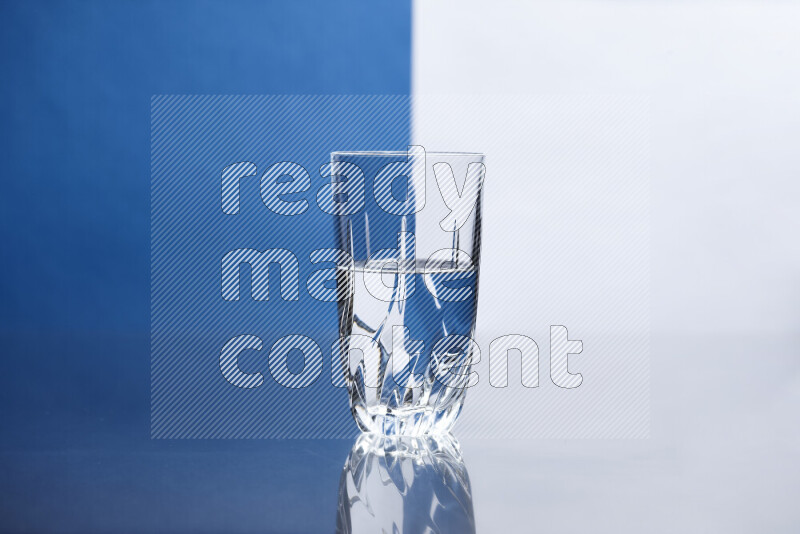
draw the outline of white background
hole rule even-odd
[[[652,253],[653,330],[657,332],[688,332],[708,334],[797,332],[800,321],[800,218],[797,214],[800,186],[800,7],[790,2],[536,2],[470,1],[415,2],[413,54],[413,94],[648,95],[651,101]],[[491,159],[486,166],[493,190],[513,187],[523,197],[536,194],[536,176],[500,176],[491,173]],[[425,143],[428,118],[415,114],[415,142]],[[509,226],[505,232],[517,247],[525,237]],[[464,124],[452,127],[463,132],[475,127],[464,109]],[[505,134],[508,144],[516,144],[520,133],[509,127]],[[535,237],[534,212],[530,212],[529,238]],[[491,220],[493,227],[525,221]],[[495,281],[484,277],[481,285],[491,287]],[[429,149],[458,149],[433,146]]]
[[[800,6],[790,2],[649,2],[617,1],[547,3],[467,0],[414,2],[414,95],[447,94],[516,95],[640,95],[650,97],[650,290],[652,341],[651,374],[652,438],[641,441],[552,440],[499,442],[463,439],[462,444],[473,484],[478,531],[487,532],[798,532],[800,518],[795,501],[800,491],[800,361],[797,348],[800,337],[800,209]],[[537,213],[517,209],[514,220],[492,218],[493,234],[508,236],[509,246],[526,247],[536,255]],[[523,188],[522,198],[543,186],[533,177],[494,174],[488,153],[487,188]],[[493,307],[491,291],[505,282],[490,269],[482,271],[480,307]],[[414,142],[423,144],[437,118],[416,114]],[[507,306],[516,310],[530,304],[530,295],[521,290]],[[519,140],[513,127],[494,134],[493,142]],[[474,127],[467,111],[453,129],[462,133]],[[496,328],[496,319],[479,314],[478,330]],[[478,150],[482,147],[425,146],[430,149]]]

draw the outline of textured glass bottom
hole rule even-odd
[[[340,479],[337,530],[338,534],[377,533],[452,533],[467,534],[475,532],[474,517],[470,482],[457,441],[449,435],[421,438],[364,434],[357,440],[348,457]]]
[[[445,433],[451,429],[463,405],[464,394],[445,408],[438,410],[430,408],[400,408],[391,410],[383,406],[375,406],[365,409],[359,404],[354,407],[354,416],[362,431],[390,436],[394,435],[417,436],[430,433],[434,434]]]
[[[373,270],[366,270],[363,264],[341,272],[339,287],[353,287],[349,297],[340,299],[340,335],[344,338],[354,336],[343,352],[351,357],[343,362],[352,413],[362,431],[389,435],[417,435],[446,432],[452,427],[463,405],[473,349],[465,340],[472,337],[476,307],[476,273],[473,268],[457,269],[441,265],[437,268],[421,265],[408,271],[398,271],[396,263],[388,263]],[[384,286],[395,289],[382,299],[375,296],[375,272],[383,273]],[[368,275],[373,277],[371,289],[367,289]],[[449,335],[447,345],[436,344]],[[462,341],[452,342],[454,336],[463,336]]]

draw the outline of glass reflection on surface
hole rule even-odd
[[[453,533],[475,533],[471,487],[458,442],[450,434],[418,437],[388,436],[373,434],[362,434],[355,443],[347,459],[340,479],[337,524],[337,533]]]

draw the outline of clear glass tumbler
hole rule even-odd
[[[332,190],[328,205],[334,208],[338,246],[353,260],[340,263],[337,285],[339,296],[339,355],[353,415],[362,431],[391,435],[417,435],[449,431],[461,410],[467,388],[475,383],[469,367],[477,349],[472,339],[476,322],[481,226],[481,204],[485,171],[483,154],[425,152],[422,147],[409,147],[408,152],[333,152],[331,160]]]

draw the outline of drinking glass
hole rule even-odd
[[[467,389],[478,379],[469,369],[479,350],[472,340],[476,322],[481,226],[481,207],[485,170],[483,154],[426,152],[422,147],[410,147],[407,152],[333,152],[331,158],[332,189],[327,206],[336,214],[335,232],[339,248],[352,260],[340,263],[337,277],[339,328],[338,355],[352,413],[361,431],[392,435],[416,435],[449,431],[461,410]]]

